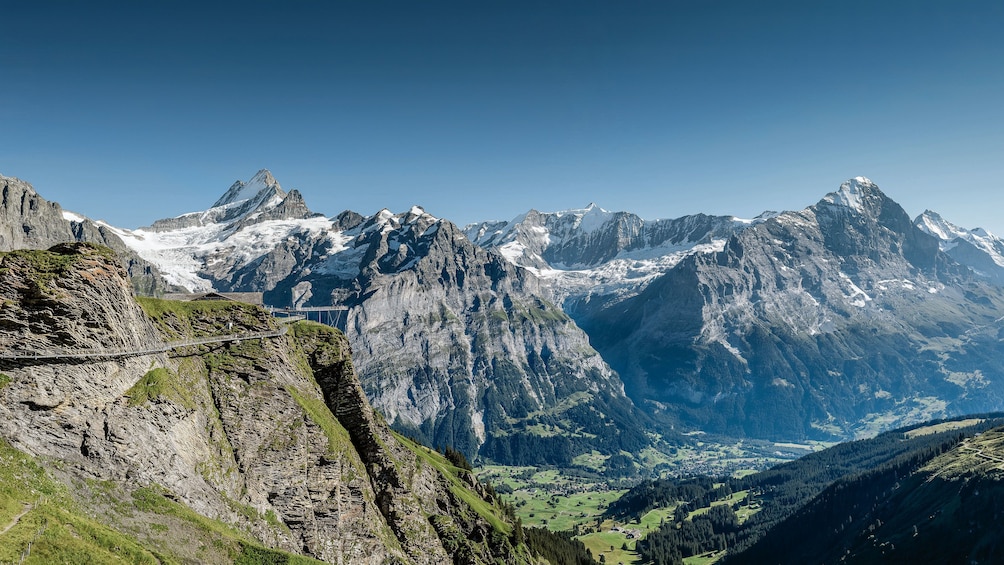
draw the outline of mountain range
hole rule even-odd
[[[650,442],[621,383],[570,318],[550,302],[533,274],[508,262],[500,254],[475,246],[450,222],[433,217],[417,207],[398,215],[384,209],[369,217],[348,211],[331,218],[310,212],[298,191],[285,192],[268,171],[262,170],[247,182],[235,182],[210,209],[155,222],[152,226],[130,231],[95,222],[145,261],[157,266],[166,283],[197,291],[263,291],[266,303],[277,306],[339,308],[339,325],[351,343],[363,386],[373,403],[396,428],[431,445],[450,446],[473,456],[480,450],[498,462],[570,464],[575,456],[597,450],[608,455],[639,451]],[[62,212],[65,221],[83,221],[74,213]]]
[[[673,425],[737,437],[786,438],[845,438],[876,433],[889,425],[999,407],[1002,400],[999,329],[1003,306],[999,270],[1001,241],[983,230],[963,230],[928,211],[913,221],[870,180],[857,176],[804,211],[765,213],[752,220],[701,216],[646,222],[631,214],[605,212],[595,207],[551,214],[531,212],[510,222],[471,225],[466,232],[479,244],[499,249],[509,260],[535,270],[625,382],[628,395],[648,413],[662,416]]]
[[[266,303],[279,307],[334,307],[351,345],[366,395],[396,428],[435,445],[448,445],[501,462],[570,464],[576,456],[595,450],[606,456],[637,452],[654,441],[648,431],[697,430],[744,437],[843,439],[929,418],[1000,408],[1004,387],[999,331],[1004,305],[1001,287],[1004,243],[987,231],[960,229],[929,210],[914,220],[867,178],[850,179],[807,210],[765,213],[753,219],[704,215],[649,221],[627,212],[608,212],[596,206],[553,213],[530,211],[510,221],[481,222],[462,229],[417,207],[397,214],[384,209],[369,217],[348,210],[330,218],[310,211],[298,190],[286,193],[264,169],[247,182],[236,181],[210,208],[128,231],[62,211],[63,221],[95,227],[149,267],[155,288],[263,292]]]

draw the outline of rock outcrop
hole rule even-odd
[[[103,484],[103,492],[161,493],[211,519],[233,525],[251,543],[332,563],[521,563],[533,561],[504,512],[481,496],[487,494],[470,474],[451,467],[441,455],[395,436],[369,406],[355,375],[347,341],[334,328],[301,322],[284,333],[263,309],[230,302],[181,303],[149,299],[136,303],[123,269],[109,249],[75,243],[44,251],[20,251],[0,255],[0,366],[4,378],[0,393],[0,435],[18,449],[52,464],[73,492]],[[205,547],[186,543],[163,551],[189,561],[208,560]],[[215,337],[226,339],[157,352],[167,343]],[[162,530],[133,526],[131,532],[153,545]],[[107,520],[125,523],[139,518],[111,510]],[[267,335],[253,339],[240,339],[249,333]]]
[[[157,268],[143,259],[131,249],[107,226],[62,209],[58,203],[45,201],[30,184],[19,179],[0,175],[0,252],[21,249],[46,249],[59,243],[72,242],[92,242],[112,248],[119,256],[137,293],[150,296],[178,290],[178,288],[166,282]]]
[[[0,176],[0,251],[7,251],[15,249],[30,249],[47,248],[56,243],[76,240],[68,224],[62,216],[62,208],[56,203],[51,203],[40,197],[31,185],[17,178]]]

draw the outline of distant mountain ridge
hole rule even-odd
[[[1004,241],[993,234],[979,228],[969,230],[958,226],[944,219],[937,213],[927,210],[915,219],[914,223],[921,230],[939,239],[940,248],[955,260],[973,269],[974,273],[997,285],[1004,285]]]
[[[464,230],[469,239],[483,247],[496,250],[512,262],[535,272],[567,312],[577,317],[637,294],[653,280],[673,267],[683,258],[692,253],[706,253],[720,250],[728,236],[768,217],[769,212],[753,220],[744,220],[729,216],[709,216],[700,214],[673,219],[647,221],[632,213],[606,211],[591,203],[587,208],[547,213],[532,210],[508,222],[485,222],[469,225]]]
[[[940,250],[938,240],[917,228],[898,204],[889,199],[869,180],[858,176],[804,211],[786,212],[733,234],[720,252],[690,255],[635,297],[579,321],[605,359],[620,373],[632,398],[663,411],[670,420],[689,427],[733,435],[759,437],[845,437],[881,431],[883,422],[902,423],[998,408],[1004,398],[1004,367],[997,361],[1001,348],[997,334],[1004,311],[1004,293]]]
[[[674,510],[661,526],[635,543],[641,560],[654,565],[678,564],[691,557],[710,555],[722,563],[999,563],[1004,539],[998,525],[1002,487],[1001,460],[996,454],[1004,443],[1003,414],[997,413],[934,421],[886,432],[870,439],[842,443],[756,473],[737,477],[689,476],[642,481],[609,506],[605,514],[624,522],[639,521],[652,510]]]
[[[570,464],[573,457],[596,449],[610,455],[649,444],[621,382],[589,344],[585,335],[549,298],[532,273],[509,263],[500,255],[473,245],[454,224],[430,215],[418,206],[397,214],[385,209],[369,217],[348,210],[330,219],[310,211],[298,191],[285,192],[266,169],[247,182],[237,181],[207,210],[158,221],[148,228],[113,231],[142,257],[159,266],[169,280],[194,290],[263,291],[266,303],[274,306],[338,307],[339,325],[351,341],[362,383],[372,402],[394,425],[434,445],[450,445],[471,455],[480,450],[497,461]]]

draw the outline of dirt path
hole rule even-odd
[[[9,524],[0,531],[0,535],[3,535],[16,525],[18,524],[20,519],[25,515],[32,510],[33,506],[32,504],[25,503],[22,511],[18,515],[17,514]]]

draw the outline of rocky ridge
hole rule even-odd
[[[497,250],[511,262],[529,269],[542,278],[543,283],[563,309],[575,318],[586,317],[637,294],[656,278],[672,268],[688,254],[718,252],[727,237],[770,216],[768,212],[753,220],[743,220],[728,216],[711,216],[699,214],[679,218],[647,221],[629,212],[609,212],[591,203],[587,208],[547,213],[532,210],[508,222],[484,222],[467,226],[464,230],[469,239],[484,248]]]
[[[393,435],[368,405],[354,372],[347,342],[338,332],[322,325],[298,323],[283,337],[217,343],[174,350],[171,354],[135,355],[107,360],[49,360],[0,358],[4,384],[0,390],[0,434],[15,447],[46,462],[86,506],[88,485],[109,484],[102,491],[131,493],[134,500],[157,498],[160,506],[180,503],[207,517],[234,525],[245,537],[240,547],[305,555],[333,563],[520,563],[533,561],[501,511],[482,500],[477,511],[471,502],[487,494],[471,475],[451,467],[441,456]],[[137,305],[124,272],[110,251],[81,243],[46,250],[0,254],[0,343],[6,352],[137,348],[185,338],[268,330],[277,326],[262,309],[231,303],[178,303],[148,299]],[[134,510],[117,511],[122,502],[106,507],[108,519],[146,544],[187,560],[212,560],[212,543],[165,545],[150,526],[136,527]]]
[[[146,295],[154,295],[177,290],[163,278],[158,269],[134,252],[107,226],[71,212],[62,210],[58,203],[45,201],[30,184],[19,179],[0,175],[0,252],[21,249],[46,249],[59,243],[78,241],[97,243],[114,249],[121,259],[137,292]]]
[[[1004,241],[993,234],[979,228],[968,230],[947,221],[935,212],[928,210],[914,220],[914,224],[922,231],[938,238],[941,250],[960,263],[970,267],[975,274],[999,286],[1004,286]]]
[[[1001,348],[997,334],[1004,309],[1004,294],[940,251],[938,240],[916,228],[904,211],[868,180],[858,176],[805,210],[781,214],[732,235],[719,253],[690,255],[636,296],[590,320],[580,320],[596,347],[622,376],[632,397],[656,410],[665,409],[670,420],[689,427],[741,436],[777,438],[840,437],[874,433],[890,425],[997,408],[1004,399],[1004,367],[996,360]]]

